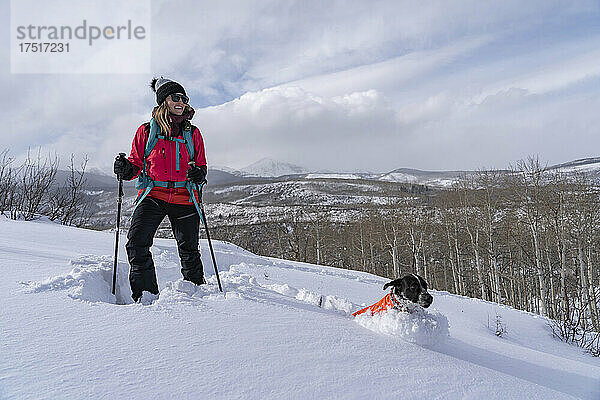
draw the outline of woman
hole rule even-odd
[[[194,203],[197,202],[196,184],[204,183],[207,170],[203,140],[199,130],[188,122],[194,116],[194,109],[187,104],[189,100],[183,87],[178,83],[161,77],[152,79],[151,86],[156,95],[157,106],[153,109],[151,122],[143,124],[138,128],[133,141],[130,157],[118,156],[114,163],[114,173],[126,181],[139,176],[138,187],[140,189],[127,238],[126,248],[130,265],[130,273],[129,277],[133,300],[139,302],[144,291],[158,295],[158,287],[154,265],[150,251],[156,231],[166,215],[169,219],[178,248],[183,278],[198,285],[205,283],[199,248],[199,232],[200,216]]]

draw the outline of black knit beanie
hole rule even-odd
[[[177,93],[181,93],[187,96],[184,88],[178,83],[174,81],[161,77],[159,78],[153,78],[150,84],[150,86],[156,94],[156,100],[158,105],[162,104],[169,95]]]

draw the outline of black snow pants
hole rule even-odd
[[[150,251],[156,231],[166,215],[171,223],[174,236],[177,242],[183,278],[196,284],[201,284],[205,283],[199,248],[199,230],[200,218],[194,205],[186,205],[174,204],[147,196],[137,207],[132,217],[131,226],[127,235],[128,240],[126,247],[130,269],[129,279],[133,298],[139,298],[144,290],[158,295],[158,287],[152,255]]]

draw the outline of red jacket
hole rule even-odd
[[[159,139],[155,146],[146,160],[147,169],[146,173],[153,179],[159,181],[182,181],[186,180],[186,173],[189,168],[188,162],[191,161],[186,146],[181,142],[179,146],[179,155],[176,155],[176,146],[174,141]],[[170,203],[190,205],[190,194],[186,188],[172,188],[154,187],[148,195],[152,197],[166,201]],[[149,132],[143,123],[137,130],[132,145],[131,153],[128,159],[141,170],[143,163],[144,153]],[[198,129],[194,128],[192,135],[194,143],[195,155],[195,162],[197,166],[206,166],[205,150],[202,136]],[[180,157],[180,167],[179,171],[175,171],[176,165],[176,156]]]
[[[356,316],[362,314],[370,310],[370,315],[376,314],[378,313],[385,312],[390,309],[395,307],[399,309],[400,305],[399,302],[395,298],[392,298],[392,293],[388,293],[386,296],[376,303],[370,306],[357,311],[351,315]]]

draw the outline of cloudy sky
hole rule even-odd
[[[114,154],[129,150],[135,129],[149,118],[155,99],[147,84],[154,74],[175,79],[185,87],[197,112],[192,122],[202,130],[209,164],[241,168],[265,156],[314,169],[381,172],[403,167],[433,170],[503,168],[534,153],[550,164],[600,155],[600,10],[598,1],[396,1],[239,1],[152,1],[151,48],[151,74],[10,74],[9,29],[1,30],[3,51],[0,60],[2,146],[18,157],[32,147],[56,152],[66,161],[70,153],[89,154],[90,165],[110,171]],[[10,25],[9,1],[0,2],[0,17],[5,26]]]

